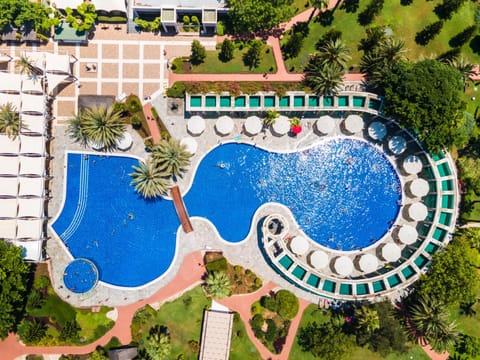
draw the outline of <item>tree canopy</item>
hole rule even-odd
[[[27,283],[31,269],[29,264],[25,263],[22,257],[22,249],[13,245],[6,244],[4,241],[0,240],[0,331],[0,338],[5,340],[9,331],[14,329],[22,314],[26,299]]]
[[[41,3],[32,2],[28,0],[2,0],[0,3],[0,14],[3,14],[0,18],[0,31],[4,29],[8,24],[15,28],[20,28],[25,25],[29,26],[37,32],[48,34],[51,25],[57,25],[59,21],[58,17],[50,18],[49,15],[52,11],[51,8],[45,6]]]
[[[383,82],[386,100],[385,113],[397,120],[404,126],[418,132],[418,138],[425,143],[429,151],[436,152],[445,147],[450,147],[457,142],[465,121],[464,112],[466,105],[463,99],[463,81],[461,73],[452,67],[435,60],[426,60],[413,64],[401,62],[384,73]]]

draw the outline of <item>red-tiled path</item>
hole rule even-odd
[[[148,101],[148,102],[144,104],[143,109],[144,114],[147,120],[147,124],[149,128],[150,132],[152,136],[152,140],[154,144],[158,143],[161,139],[161,136],[159,128],[157,123],[155,119],[154,118],[152,111],[152,106],[150,101]]]
[[[189,233],[193,231],[193,229],[184,204],[178,185],[176,185],[171,188],[171,194],[174,205],[176,211],[184,232]]]

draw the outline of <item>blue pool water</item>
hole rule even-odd
[[[97,283],[99,277],[97,268],[92,262],[86,259],[78,258],[69,263],[66,268],[64,272],[63,278],[65,286],[71,291],[75,293],[83,293],[87,292],[93,288]]]
[[[192,187],[184,197],[185,205],[190,216],[201,216],[210,220],[225,240],[235,242],[243,240],[249,231],[253,215],[260,205],[269,202],[278,202],[290,208],[299,225],[308,236],[322,245],[343,250],[352,250],[368,246],[383,236],[397,216],[401,191],[398,176],[384,155],[365,142],[347,139],[338,139],[323,143],[306,151],[288,154],[271,153],[248,145],[235,143],[219,146],[206,155],[198,167]],[[175,237],[179,224],[172,202],[167,200],[147,201],[137,195],[129,184],[131,168],[138,160],[124,157],[68,154],[67,198],[62,213],[52,226],[75,256],[92,260],[98,268],[101,280],[111,284],[125,286],[138,286],[153,280],[165,272],[172,261],[175,249]]]

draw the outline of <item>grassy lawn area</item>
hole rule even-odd
[[[399,1],[385,1],[383,9],[379,16],[378,15],[372,24],[386,27],[392,30],[393,36],[404,41],[408,51],[405,55],[411,60],[416,60],[432,56],[437,56],[451,49],[448,44],[449,40],[468,26],[473,24],[473,20],[476,3],[468,1],[462,7],[450,20],[445,21],[442,31],[430,42],[425,47],[415,44],[415,35],[427,25],[439,20],[432,9],[442,1],[436,0],[434,1],[415,1],[409,6],[402,6]],[[309,55],[315,51],[315,44],[324,33],[331,29],[342,31],[342,39],[349,48],[352,58],[350,64],[356,71],[362,54],[357,49],[360,39],[365,37],[365,28],[357,23],[358,15],[370,2],[360,2],[360,8],[354,13],[348,13],[339,7],[334,14],[334,20],[330,26],[325,27],[315,20],[311,20],[309,35],[305,38],[301,52],[298,57],[286,61],[287,69],[296,72],[300,72],[308,61]],[[468,42],[461,48],[465,58],[472,63],[480,63],[480,53],[474,53]],[[281,43],[286,42],[289,36],[285,36]]]
[[[243,59],[244,54],[248,51],[248,47],[244,46],[241,50],[238,45],[234,51],[234,58],[228,62],[222,62],[219,58],[220,50],[206,51],[206,60],[200,65],[190,66],[188,59],[182,58],[176,58],[172,66],[175,66],[174,72],[182,74],[189,73],[215,73],[219,74],[240,73],[275,73],[277,69],[275,61],[271,47],[267,46],[264,47],[260,64],[257,68],[249,69],[249,67],[244,64]]]
[[[189,345],[189,342],[200,342],[201,330],[204,309],[210,307],[211,303],[211,299],[206,297],[201,287],[199,286],[187,292],[179,298],[173,301],[163,304],[158,311],[148,306],[143,308],[136,314],[131,327],[132,334],[134,342],[138,342],[146,336],[149,329],[155,325],[163,325],[167,327],[170,333],[172,347],[171,358],[176,359],[180,354],[184,354],[184,359],[198,359],[198,353],[193,350],[194,346]],[[244,324],[240,321],[236,321],[234,327],[231,345],[231,359],[259,359],[260,357],[258,353],[246,334]]]

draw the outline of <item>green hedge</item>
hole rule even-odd
[[[228,268],[228,264],[226,258],[223,257],[223,258],[218,259],[213,261],[206,264],[206,268],[208,272],[219,271],[226,271]]]
[[[97,22],[100,23],[107,23],[114,24],[125,23],[127,22],[127,18],[122,16],[105,16],[99,15],[97,18]]]

